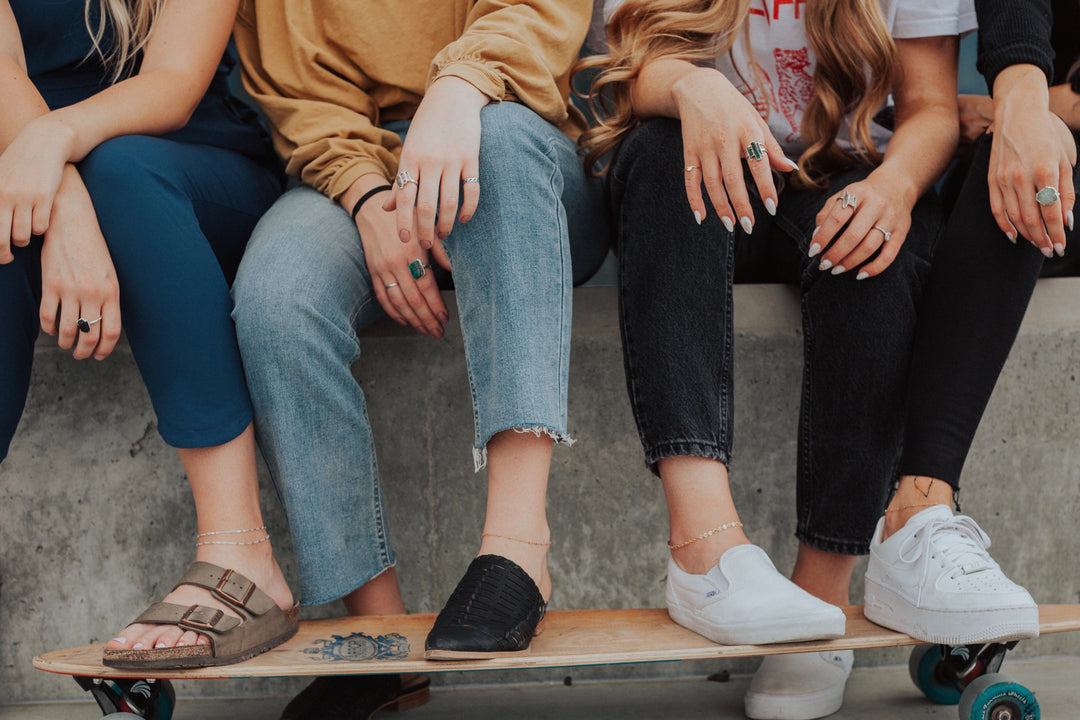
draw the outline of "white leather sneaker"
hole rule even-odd
[[[879,522],[870,547],[870,556],[865,578],[865,617],[879,625],[905,633],[921,641],[956,645],[1037,637],[1039,630],[1038,608],[1028,592],[1007,578],[987,551],[991,541],[973,519],[964,515],[954,515],[948,506],[936,505],[913,516],[902,529],[882,542],[883,517]]]
[[[752,680],[744,699],[745,714],[752,720],[813,720],[830,715],[841,709],[846,682],[853,666],[853,653],[850,649],[812,653],[767,656],[762,662]]]
[[[715,566],[705,575],[690,574],[680,569],[673,559],[669,560],[666,596],[668,612],[674,622],[720,644],[763,644],[839,637],[844,634],[846,619],[841,609],[820,600],[800,588],[778,572],[764,551],[755,545],[738,545],[726,551]]]

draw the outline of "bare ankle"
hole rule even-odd
[[[885,521],[883,527],[883,540],[903,528],[910,519],[919,513],[931,507],[942,505],[952,508],[954,490],[951,485],[941,480],[924,476],[905,476],[901,481],[885,513]]]

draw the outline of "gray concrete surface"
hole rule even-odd
[[[621,681],[576,681],[571,671],[554,681],[493,685],[458,684],[433,689],[430,703],[400,716],[386,713],[379,718],[401,717],[405,720],[603,720],[608,718],[622,720],[743,720],[742,699],[750,679],[749,675],[734,675],[726,682],[707,681],[706,675],[667,680]],[[856,668],[848,683],[844,707],[830,720],[957,720],[957,706],[933,705],[913,687],[903,666]],[[1012,662],[1006,666],[1009,675],[1035,692],[1044,720],[1068,720],[1075,717],[1080,694],[1075,685],[1080,668],[1080,657],[1056,657]],[[180,699],[173,720],[274,720],[289,698],[280,695],[245,699]],[[0,706],[0,720],[90,720],[101,716],[89,700],[77,704],[67,703]]]
[[[66,680],[34,671],[29,662],[38,652],[107,639],[149,603],[169,590],[192,557],[195,522],[187,485],[178,459],[156,434],[153,414],[126,345],[105,363],[77,363],[45,341],[39,344],[26,413],[0,477],[0,703],[72,698],[79,692]],[[963,509],[975,516],[994,539],[994,556],[1042,602],[1080,602],[1080,531],[1080,307],[1080,280],[1042,281],[975,443],[964,477]],[[570,429],[580,443],[556,450],[550,490],[550,514],[555,542],[550,555],[555,608],[662,606],[665,563],[666,515],[659,486],[644,468],[625,393],[613,288],[591,288],[576,291],[570,391]],[[447,339],[440,342],[382,325],[367,336],[356,372],[367,390],[406,602],[414,611],[437,611],[476,550],[484,501],[484,475],[472,474],[470,400],[460,336],[452,321]],[[737,501],[752,538],[765,547],[784,570],[794,558],[794,477],[796,411],[801,368],[799,309],[793,291],[779,286],[736,287],[737,432],[732,477]],[[262,499],[286,574],[294,575],[287,531],[268,481]],[[275,682],[222,681],[192,686],[195,695],[238,696],[274,692]],[[686,665],[582,670],[580,678],[651,677],[699,671]],[[1021,654],[1080,655],[1080,633],[1022,645]],[[902,662],[893,652],[861,653],[861,665]],[[340,613],[334,605],[306,610],[308,616]],[[485,677],[490,682],[515,682],[513,674]],[[731,665],[734,671],[747,672],[754,660]],[[858,580],[852,598],[862,598]]]

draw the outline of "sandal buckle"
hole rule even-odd
[[[180,626],[190,629],[204,631],[214,631],[217,625],[224,616],[224,613],[220,610],[215,609],[209,620],[205,621],[194,618],[192,616],[204,610],[210,609],[202,606],[192,605],[187,609],[178,622]]]
[[[238,596],[233,594],[227,589],[230,582],[233,582],[239,585],[239,581],[233,580],[234,570],[227,569],[216,585],[215,592],[225,600],[237,606],[245,608],[255,589],[255,584],[245,578],[246,586],[243,586],[242,595]]]

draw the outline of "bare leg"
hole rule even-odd
[[[695,456],[675,456],[662,459],[658,464],[667,502],[671,532],[670,542],[674,545],[687,541],[724,524],[738,521],[738,515],[731,496],[726,466],[722,462]],[[742,528],[734,527],[717,533],[672,552],[674,558],[681,569],[692,574],[703,574],[716,565],[723,553],[733,546],[750,543]]]
[[[944,505],[952,507],[954,490],[949,484],[941,480],[924,476],[904,476],[886,510],[882,541],[902,528],[911,517],[933,505]]]
[[[535,581],[546,602],[551,592],[551,581],[547,568],[547,553],[550,535],[546,514],[546,494],[553,442],[548,436],[509,430],[497,434],[488,442],[488,491],[485,522],[479,555],[494,554],[513,560]]]
[[[402,600],[400,588],[395,568],[391,567],[344,597],[343,602],[348,613],[353,616],[405,614],[407,611]]]
[[[827,552],[799,543],[796,561],[791,580],[803,589],[822,600],[834,605],[842,606],[850,604],[849,588],[856,557]]]
[[[260,505],[253,430],[250,424],[237,438],[221,446],[192,449],[178,449],[178,453],[187,473],[194,498],[199,533],[242,530],[260,528],[263,524]],[[233,569],[247,577],[285,609],[293,606],[292,594],[276,561],[269,541],[245,545],[203,545],[196,548],[196,559]],[[174,626],[131,625],[106,645],[112,649],[164,647],[180,644],[207,643],[207,638]],[[199,604],[219,608],[231,615],[237,615],[228,606],[212,598],[208,591],[190,586],[182,586],[165,597],[165,601],[182,605]],[[205,540],[230,542],[251,542],[265,537],[265,530],[245,533],[206,536]]]

